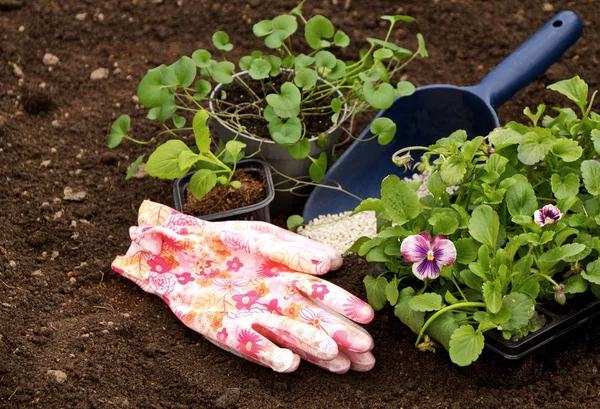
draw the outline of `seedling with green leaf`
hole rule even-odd
[[[544,326],[544,317],[534,310],[537,303],[568,303],[588,292],[600,296],[600,115],[591,111],[595,93],[589,97],[587,84],[577,77],[548,86],[574,102],[580,113],[570,108],[553,108],[554,115],[544,115],[547,106],[540,104],[534,114],[529,108],[523,110],[531,124],[511,122],[487,135],[468,140],[465,131],[458,131],[430,146],[406,147],[395,154],[395,162],[403,166],[412,152],[423,152],[416,166],[417,170],[428,174],[428,195],[418,198],[416,191],[420,183],[408,183],[395,176],[388,176],[381,185],[381,199],[367,199],[356,208],[355,213],[370,210],[377,212],[378,234],[375,238],[361,237],[350,250],[366,257],[368,261],[385,265],[386,271],[376,277],[369,276],[364,279],[370,304],[377,310],[391,304],[396,316],[418,335],[416,345],[424,350],[434,347],[424,337],[429,336],[447,349],[453,362],[461,366],[468,365],[477,359],[484,346],[486,331],[499,331],[507,339],[519,339]]]
[[[240,58],[236,65],[227,59],[227,53],[234,48],[233,40],[223,31],[216,32],[212,38],[214,50],[200,49],[168,66],[164,65],[149,70],[140,82],[137,93],[141,104],[149,109],[148,118],[160,121],[165,130],[162,134],[178,135],[188,133],[187,120],[198,112],[206,112],[210,118],[225,123],[238,134],[273,141],[288,152],[291,161],[310,158],[311,164],[308,176],[313,183],[321,181],[328,166],[326,154],[318,153],[310,157],[311,145],[330,146],[329,131],[339,126],[351,134],[344,126],[350,118],[361,112],[389,108],[397,96],[410,95],[415,87],[407,81],[394,82],[399,72],[418,56],[428,56],[422,36],[418,35],[418,48],[416,53],[390,42],[393,30],[400,22],[409,23],[413,21],[412,17],[399,15],[381,17],[390,24],[384,39],[366,38],[370,48],[362,51],[355,61],[346,61],[339,58],[341,50],[351,44],[348,35],[335,27],[329,19],[321,15],[307,18],[302,14],[302,3],[287,14],[255,23],[252,30],[269,51],[254,51]],[[381,144],[388,144],[395,135],[395,125],[383,117],[373,122],[372,131]],[[112,126],[109,147],[116,147],[123,138],[128,138],[129,120],[121,116]],[[311,51],[307,54],[291,51],[307,48]],[[208,150],[200,153],[208,156]]]

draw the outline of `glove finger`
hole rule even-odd
[[[306,276],[298,275],[294,284],[297,289],[314,302],[356,322],[363,324],[369,323],[374,317],[374,311],[370,305],[349,292],[334,284],[316,277],[310,277],[308,280]]]
[[[361,372],[365,372],[371,370],[374,366],[376,362],[375,358],[371,352],[360,353],[349,351],[341,347],[340,346],[341,353],[345,354],[349,359],[351,363],[350,369]]]
[[[303,359],[331,372],[338,374],[346,373],[351,367],[351,362],[346,353],[339,352],[332,360],[326,360],[320,359],[304,350],[298,347],[294,340],[292,340],[280,333],[273,332],[266,328],[256,329],[258,331],[279,345],[289,349],[293,351]]]
[[[275,236],[279,240],[297,244],[298,246],[313,250],[325,252],[330,260],[331,269],[334,270],[338,269],[342,263],[342,258],[339,252],[330,246],[305,237],[287,230],[268,223],[255,221],[250,221],[248,222],[243,222],[243,226],[248,229],[270,234]],[[241,223],[234,225],[239,227]],[[235,222],[224,222],[227,223],[237,223]]]
[[[264,336],[252,328],[237,327],[224,327],[230,329],[231,335],[216,335],[217,339],[212,334],[204,335],[218,346],[224,345],[227,350],[233,352],[237,355],[256,363],[269,367],[277,372],[290,372],[297,368],[300,358],[289,349],[281,348]]]
[[[275,314],[260,314],[255,320],[254,329],[262,334],[261,329],[267,329],[270,334],[275,334],[278,340],[285,339],[287,345],[294,345],[296,351],[303,351],[321,360],[333,360],[338,354],[338,347],[335,341],[323,330],[299,321],[283,316]]]
[[[326,252],[321,249],[311,248],[306,247],[293,242],[284,241],[271,234],[253,230],[240,231],[227,229],[220,231],[219,236],[220,240],[229,251],[242,251],[262,257],[287,267],[291,270],[314,275],[319,275],[327,273],[332,267],[331,261]]]

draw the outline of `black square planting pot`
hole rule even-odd
[[[211,221],[240,220],[252,220],[270,222],[269,205],[274,198],[275,194],[273,182],[270,168],[265,162],[254,159],[241,160],[237,165],[237,169],[242,169],[249,173],[264,174],[266,193],[265,199],[258,203],[243,207],[215,213],[198,217],[201,219]],[[176,180],[173,186],[173,196],[175,207],[178,211],[183,212],[183,208],[186,198],[186,191],[189,185],[194,172],[191,172]]]
[[[486,347],[505,358],[512,360],[517,360],[529,354],[535,350],[568,333],[583,324],[594,318],[600,314],[600,300],[590,294],[588,298],[581,293],[582,300],[568,300],[564,307],[557,304],[537,305],[536,310],[546,318],[546,325],[541,329],[526,336],[522,339],[517,341],[505,340],[499,331],[491,331],[486,334]],[[571,307],[568,303],[572,303]]]

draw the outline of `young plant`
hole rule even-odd
[[[424,151],[415,168],[428,176],[427,195],[419,198],[416,192],[420,182],[408,183],[395,176],[388,176],[381,184],[381,199],[366,199],[354,211],[375,210],[378,218],[378,235],[374,238],[361,237],[350,250],[366,257],[369,262],[385,264],[386,270],[377,277],[368,276],[364,279],[370,304],[378,311],[389,303],[400,320],[418,334],[416,345],[422,349],[432,349],[428,335],[448,350],[452,361],[461,366],[468,365],[477,359],[484,346],[484,332],[498,330],[505,339],[518,339],[545,326],[544,317],[536,312],[535,304],[546,302],[564,303],[589,291],[600,298],[600,120],[600,115],[590,111],[596,92],[589,99],[587,84],[577,76],[547,87],[564,95],[578,106],[579,114],[570,108],[553,108],[554,115],[544,115],[547,106],[540,104],[534,114],[528,107],[524,111],[531,124],[511,122],[487,135],[468,140],[465,131],[458,131],[428,147],[407,147],[393,155],[401,165],[410,162],[411,152]]]
[[[170,140],[157,147],[155,151],[150,155],[145,166],[145,171],[151,176],[171,180],[179,178],[188,173],[193,166],[196,170],[190,181],[189,189],[195,197],[201,198],[216,186],[223,185],[229,185],[237,189],[241,187],[241,182],[233,179],[236,168],[237,162],[244,157],[245,144],[238,141],[230,141],[219,147],[215,154],[211,150],[212,141],[207,123],[208,113],[204,110],[198,110],[193,118],[192,129],[195,139],[195,147],[189,147],[182,141],[178,139]],[[109,138],[109,147],[116,147],[124,138],[139,143],[145,143],[132,138],[127,134],[130,122],[129,116],[123,114],[112,125]],[[145,155],[141,155],[134,163],[128,172],[127,178],[131,177],[137,166],[142,162]]]
[[[256,23],[251,32],[263,42],[269,52],[255,51],[240,58],[236,65],[227,59],[227,53],[234,48],[226,31],[217,31],[212,38],[218,57],[206,49],[200,49],[168,66],[162,65],[148,71],[141,81],[137,92],[140,104],[150,109],[148,118],[160,121],[168,133],[179,134],[186,131],[186,113],[206,112],[210,118],[225,123],[237,133],[264,140],[270,139],[286,150],[293,159],[309,158],[312,163],[308,175],[313,182],[320,182],[327,169],[327,155],[322,153],[314,157],[309,156],[312,140],[322,147],[330,145],[329,131],[360,112],[385,109],[391,106],[396,97],[413,94],[415,88],[410,82],[400,81],[394,84],[393,80],[404,67],[419,55],[425,57],[427,53],[422,36],[418,34],[418,49],[414,53],[389,41],[397,22],[413,22],[413,17],[399,15],[381,17],[390,24],[384,39],[368,38],[369,48],[360,52],[355,61],[344,61],[335,55],[350,44],[350,39],[342,30],[336,29],[330,20],[320,14],[305,19],[301,3],[289,13]],[[388,118],[379,118],[372,126],[373,135],[382,144],[390,143],[395,133],[395,125]],[[114,125],[121,136],[127,134],[129,122],[119,118]],[[109,140],[109,146],[116,146],[119,137]],[[307,54],[291,51],[307,48],[311,51]]]

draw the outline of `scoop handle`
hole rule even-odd
[[[508,100],[520,90],[540,76],[568,49],[580,38],[583,32],[582,23],[578,15],[572,11],[562,11],[549,20],[546,24],[498,65],[478,84],[470,88],[494,108],[499,106]]]

